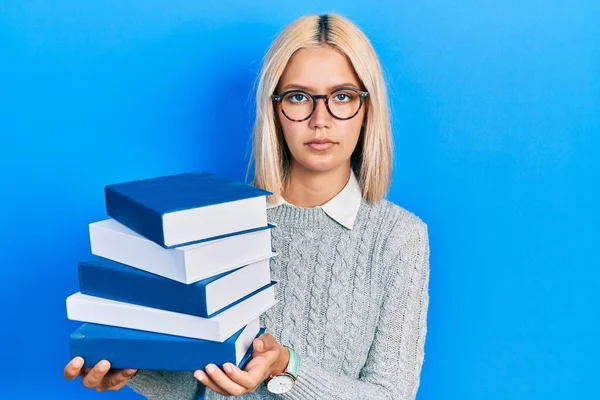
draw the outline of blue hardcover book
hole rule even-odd
[[[259,317],[231,336],[228,340],[222,343],[143,331],[89,323],[83,324],[71,334],[70,339],[71,358],[78,356],[84,358],[84,366],[92,367],[101,360],[109,360],[112,368],[123,369],[137,369],[183,371],[192,371],[205,368],[207,364],[212,363],[220,366],[226,362],[230,362],[243,368],[246,362],[251,357],[253,340],[265,331],[260,328]]]
[[[269,258],[190,284],[185,284],[107,259],[99,257],[95,257],[79,263],[79,288],[81,293],[106,299],[208,318],[220,312],[228,306],[271,283]]]
[[[193,172],[107,185],[105,189],[106,208],[108,215],[143,236],[166,248],[174,247],[253,231],[268,226],[266,212],[266,197],[272,193],[247,184],[207,172]]]
[[[73,320],[145,331],[219,342],[223,342],[240,329],[275,305],[277,301],[275,291],[276,281],[254,292],[224,309],[209,319],[187,314],[164,310],[87,295],[78,292],[73,294],[66,299],[67,314],[68,319]]]

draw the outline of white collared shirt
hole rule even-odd
[[[362,196],[362,192],[354,171],[351,171],[350,177],[346,185],[339,193],[326,203],[321,206],[316,206],[323,209],[326,214],[338,223],[350,230],[352,230],[357,214],[361,204]],[[279,201],[275,203],[267,202],[267,209],[276,207],[285,204],[296,207],[289,203],[279,195]]]

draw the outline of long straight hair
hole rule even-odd
[[[286,27],[273,42],[264,59],[258,82],[256,98],[256,118],[253,129],[252,154],[249,167],[254,161],[254,174],[253,185],[273,193],[268,200],[277,201],[289,184],[289,168],[291,155],[283,137],[276,113],[272,97],[291,56],[300,49],[328,46],[346,56],[369,95],[366,102],[365,121],[356,147],[351,157],[351,164],[360,184],[363,199],[369,202],[376,202],[383,198],[389,190],[392,168],[392,139],[387,92],[380,63],[374,49],[365,34],[355,25],[344,17],[335,14],[303,16]]]

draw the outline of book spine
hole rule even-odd
[[[92,262],[79,262],[79,283],[80,293],[101,298],[186,314],[207,318],[208,316],[206,304],[206,286],[201,284],[187,285],[149,273],[136,270],[132,267],[124,265],[120,268],[109,268],[97,265]],[[160,296],[155,295],[160,292]]]
[[[83,358],[86,366],[92,367],[98,362],[105,359],[110,361],[112,368],[127,368],[157,370],[155,369],[190,371],[198,369],[204,369],[207,364],[212,363],[220,365],[226,362],[235,363],[235,342],[229,343],[220,343],[201,340],[187,340],[183,341],[143,339],[130,340],[112,337],[88,337],[74,332],[71,336],[70,341],[72,357],[79,356]]]
[[[162,215],[125,196],[114,189],[111,184],[105,187],[105,199],[106,211],[108,215],[139,234],[156,243],[165,248],[164,232]]]
[[[250,359],[253,349],[251,344],[240,361],[236,363],[236,343],[232,341],[227,343],[220,343],[198,340],[165,340],[143,339],[130,340],[114,337],[89,337],[75,330],[70,337],[70,346],[71,358],[78,356],[84,358],[84,367],[92,367],[101,360],[109,360],[112,368],[121,369],[135,369],[185,371],[193,371],[204,368],[211,363],[218,365],[230,362],[243,368]],[[259,337],[264,333],[265,329],[261,328],[255,337]]]

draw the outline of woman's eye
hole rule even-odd
[[[345,102],[350,101],[352,97],[349,94],[345,93],[339,93],[335,95],[335,99],[336,101]]]
[[[302,102],[306,97],[306,96],[300,93],[295,93],[297,94],[291,94],[288,98],[291,102],[295,103]]]

